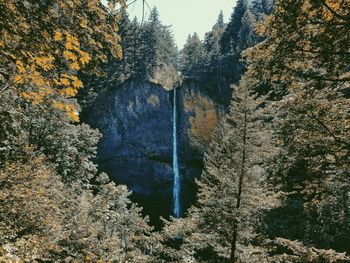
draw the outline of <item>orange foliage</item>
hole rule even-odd
[[[10,83],[0,82],[1,86],[10,87],[25,99],[37,104],[44,102],[55,104],[57,97],[62,101],[67,101],[67,107],[59,107],[65,109],[74,107],[74,102],[69,102],[69,98],[75,96],[83,84],[77,77],[78,71],[86,70],[86,66],[90,63],[88,73],[99,73],[99,64],[105,56],[104,51],[109,49],[116,58],[121,58],[122,54],[117,25],[121,18],[119,12],[108,12],[99,1],[90,0],[86,1],[78,0],[63,1],[54,0],[47,4],[35,1],[28,2],[9,0],[0,0],[0,8],[6,11],[0,22],[0,67],[6,69],[2,72],[11,77],[6,78]],[[124,0],[112,1],[116,4],[125,5]],[[0,80],[5,79],[0,72]],[[37,15],[40,9],[40,21]],[[5,89],[0,86],[0,90]],[[72,120],[77,120],[76,116]],[[91,19],[87,19],[88,15]]]
[[[219,116],[214,105],[212,101],[199,94],[194,95],[196,96],[186,96],[184,105],[187,112],[193,113],[193,116],[189,116],[189,121],[190,127],[189,132],[191,140],[191,143],[201,148],[205,147],[211,141],[211,137],[219,123]]]
[[[78,122],[79,120],[79,115],[76,108],[75,109],[75,105],[62,102],[54,101],[53,103],[53,107],[60,110],[65,111],[67,114],[73,121]]]

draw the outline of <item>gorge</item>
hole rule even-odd
[[[102,132],[102,137],[98,147],[96,163],[101,171],[105,171],[115,182],[127,185],[132,192],[132,200],[142,206],[144,214],[149,216],[153,225],[161,225],[160,217],[169,218],[172,214],[175,218],[185,215],[187,209],[196,201],[196,189],[195,178],[199,178],[203,168],[203,157],[211,141],[211,137],[221,119],[229,110],[232,91],[230,84],[237,82],[243,71],[243,65],[240,61],[240,51],[260,40],[251,26],[252,21],[243,20],[246,13],[253,14],[256,21],[260,20],[265,8],[247,7],[244,1],[240,1],[228,24],[224,23],[222,13],[218,18],[216,23],[202,42],[195,33],[189,37],[183,49],[179,52],[174,43],[169,27],[162,25],[157,10],[153,9],[147,23],[141,26],[136,20],[130,21],[126,15],[121,31],[123,50],[123,59],[106,65],[108,83],[100,84],[98,80],[88,81],[93,90],[98,90],[96,98],[83,109],[82,120]],[[244,24],[236,24],[236,20],[242,20]]]
[[[201,174],[203,163],[203,152],[223,112],[222,108],[216,106],[210,96],[206,95],[204,88],[194,83],[185,83],[173,90],[168,91],[163,86],[148,82],[131,80],[119,85],[110,87],[100,95],[93,106],[85,111],[83,116],[85,121],[102,133],[102,138],[99,144],[96,162],[98,163],[101,170],[106,172],[119,183],[126,184],[133,193],[132,199],[140,204],[144,209],[144,213],[150,216],[152,224],[160,225],[159,216],[167,218],[171,215],[179,218],[194,201],[196,190],[194,179]]]

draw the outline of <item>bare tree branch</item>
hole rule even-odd
[[[8,89],[9,87],[10,86],[5,86],[0,92],[1,93],[2,93]]]

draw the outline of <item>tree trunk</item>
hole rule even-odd
[[[241,169],[239,178],[238,189],[237,197],[236,210],[237,212],[240,208],[242,195],[243,181],[245,175],[246,153],[247,130],[247,99],[247,95],[246,93],[245,100],[244,119],[243,136],[242,140],[243,144],[242,158],[241,163]],[[238,222],[237,218],[236,218],[233,223],[233,227],[231,243],[231,249],[230,262],[235,262],[235,255],[237,239],[238,231]]]
[[[232,234],[231,245],[231,246],[230,263],[236,262],[235,261],[235,255],[237,239],[237,230],[238,224],[237,220],[235,220],[233,226]]]

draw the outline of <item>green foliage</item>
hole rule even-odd
[[[245,65],[241,59],[241,52],[247,48],[250,47],[263,40],[256,32],[257,27],[260,21],[263,21],[270,9],[268,7],[267,0],[257,0],[252,3],[245,1],[238,1],[228,24],[223,23],[223,14],[221,12],[216,23],[210,32],[206,33],[203,41],[200,40],[196,34],[190,35],[183,49],[180,53],[180,61],[182,73],[185,79],[199,83],[206,88],[207,93],[211,95],[217,102],[228,107],[230,103],[231,92],[230,85],[238,82],[245,69]]]
[[[120,62],[116,62],[116,66],[112,69],[118,72],[117,79],[122,82],[130,78],[134,78],[142,80],[151,80],[157,82],[157,76],[165,69],[173,68],[169,74],[169,78],[172,78],[175,74],[177,77],[177,61],[178,51],[174,41],[170,27],[163,25],[159,19],[158,9],[154,8],[151,13],[148,19],[140,24],[135,17],[134,21],[130,21],[127,14],[125,14],[121,24],[121,31],[120,33],[122,38],[121,42],[124,53],[124,57]]]
[[[204,58],[204,52],[202,44],[200,39],[196,32],[192,35],[189,35],[186,43],[180,54],[181,58],[181,69],[182,73],[185,77],[187,76],[195,78],[198,76],[201,76],[201,74],[199,66]]]

